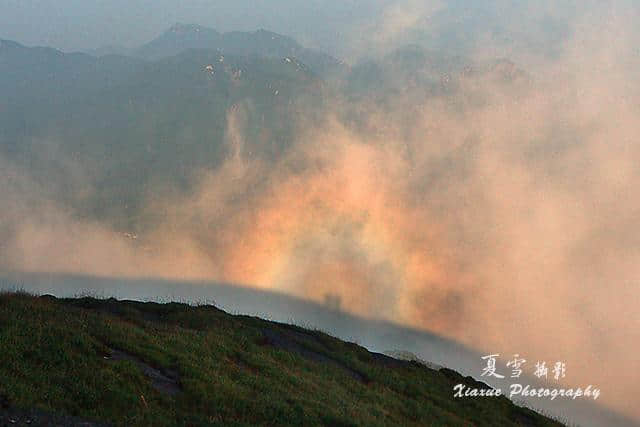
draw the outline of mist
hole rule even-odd
[[[295,140],[276,158],[253,152],[248,125],[250,106],[239,104],[227,112],[224,159],[219,166],[192,171],[195,185],[186,192],[162,187],[150,188],[141,203],[142,217],[153,219],[135,239],[107,222],[83,218],[27,171],[0,157],[3,207],[0,211],[0,269],[11,271],[84,274],[103,277],[209,280],[246,285],[322,303],[327,296],[337,296],[345,312],[432,332],[488,353],[525,355],[531,368],[536,360],[567,362],[567,385],[597,384],[602,390],[601,404],[639,421],[640,415],[634,398],[640,390],[632,373],[640,371],[640,317],[637,313],[638,276],[640,272],[640,204],[634,196],[639,185],[640,101],[639,8],[631,2],[591,2],[578,13],[573,2],[504,2],[500,28],[461,26],[462,40],[455,41],[439,25],[461,5],[454,2],[370,2],[371,10],[344,25],[347,45],[332,50],[354,57],[383,59],[396,48],[436,33],[442,36],[425,44],[432,49],[452,42],[452,52],[468,55],[470,67],[452,70],[434,96],[423,96],[409,78],[386,82],[377,94],[356,98],[343,95],[340,82],[333,82],[319,111],[295,124]],[[63,158],[65,183],[72,198],[101,192],[90,184],[85,167]],[[150,32],[170,21],[191,19],[166,12],[148,28],[107,40],[89,39],[94,44],[150,39]],[[57,35],[61,47],[86,48],[70,35]],[[268,22],[277,31],[276,19],[254,13],[255,26]],[[328,39],[310,32],[301,38],[322,46]],[[43,29],[26,39],[35,44],[49,40]],[[1,8],[26,14],[24,6],[8,4]],[[16,35],[26,29],[0,25]],[[192,14],[208,6],[194,3]],[[237,12],[221,6],[222,16]],[[357,36],[375,30],[374,38]],[[153,5],[155,10],[166,11],[168,6]]]
[[[572,20],[595,7],[600,2],[552,1],[532,2],[520,0],[498,0],[487,2],[472,0],[430,0],[426,1],[404,0],[313,0],[302,3],[292,0],[217,1],[191,0],[179,4],[164,0],[152,2],[145,0],[96,2],[40,0],[3,0],[0,4],[0,37],[35,46],[51,46],[68,52],[90,50],[110,46],[133,48],[150,40],[175,23],[192,23],[214,28],[220,31],[253,31],[261,28],[294,37],[306,46],[319,48],[352,63],[360,58],[392,49],[400,44],[417,42],[435,48],[467,53],[478,46],[517,50],[521,48],[529,52],[552,54],[556,44],[564,41],[570,36]],[[626,1],[627,7],[634,7],[632,1]]]

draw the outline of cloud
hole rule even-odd
[[[1,164],[9,186],[0,191],[10,210],[3,210],[3,267],[15,269],[90,273],[100,275],[214,279],[281,291],[322,302],[327,295],[340,296],[344,310],[431,330],[490,352],[525,354],[531,365],[538,360],[567,361],[569,384],[593,383],[603,389],[602,401],[617,410],[640,418],[633,396],[640,390],[629,372],[640,371],[637,355],[640,330],[636,304],[640,264],[637,189],[640,185],[639,108],[637,7],[605,3],[571,20],[569,37],[560,42],[555,55],[519,55],[529,74],[519,74],[512,64],[485,65],[482,58],[495,57],[496,52],[518,51],[506,41],[475,46],[473,56],[481,65],[473,72],[455,74],[453,89],[428,97],[407,82],[394,82],[393,96],[382,95],[386,102],[375,102],[370,98],[354,101],[333,93],[321,121],[301,121],[295,142],[276,160],[253,153],[245,130],[248,120],[242,104],[230,110],[227,119],[227,159],[218,169],[197,171],[198,184],[192,192],[176,194],[153,189],[145,200],[143,216],[155,220],[137,240],[106,224],[80,218],[33,183],[28,173]],[[380,17],[381,30],[371,42],[385,51],[441,6],[410,1],[391,4]],[[345,111],[361,118],[356,124]]]

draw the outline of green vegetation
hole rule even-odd
[[[470,377],[464,378],[449,370],[432,370],[419,363],[400,361],[339,340],[320,332],[244,316],[233,316],[209,305],[197,306],[175,303],[164,304],[92,299],[59,299],[11,293],[0,295],[0,399],[11,407],[96,420],[116,425],[432,425],[554,425],[558,424],[528,409],[515,406],[506,397],[453,399],[453,385],[463,382],[478,386]]]

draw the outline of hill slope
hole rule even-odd
[[[21,422],[30,418],[32,425],[52,420],[72,425],[82,419],[117,425],[377,425],[557,425],[553,421],[514,405],[505,398],[453,399],[453,385],[462,382],[480,384],[446,369],[436,371],[414,362],[403,362],[336,339],[320,332],[244,316],[233,316],[211,306],[196,307],[175,303],[164,304],[109,300],[40,298],[19,294],[3,294],[0,298],[0,412]]]

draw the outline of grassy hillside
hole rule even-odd
[[[196,307],[177,303],[161,304],[87,298],[66,300],[20,294],[2,294],[0,298],[0,424],[10,418],[19,423],[28,420],[34,425],[50,422],[72,424],[87,420],[116,425],[521,425],[553,425],[557,424],[527,409],[517,407],[505,398],[453,398],[453,385],[462,382],[475,382],[447,369],[436,371],[418,363],[400,361],[339,340],[320,332],[244,316],[234,316],[208,305]]]

